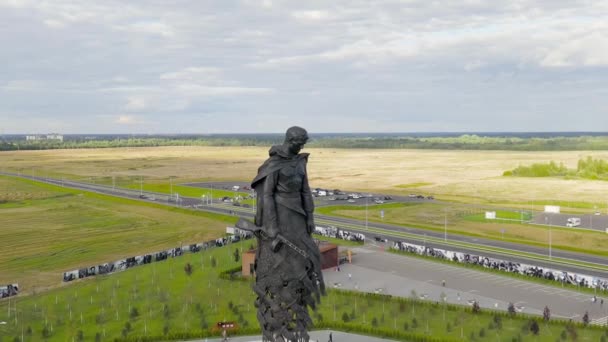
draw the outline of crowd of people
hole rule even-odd
[[[455,262],[472,264],[507,272],[516,273],[533,277],[542,278],[585,287],[596,288],[599,290],[608,291],[608,280],[581,274],[576,274],[564,271],[547,268],[497,259],[466,253],[449,251],[441,249],[404,242],[395,242],[392,248],[402,251],[444,259],[451,260]]]
[[[185,246],[176,247],[168,250],[153,253],[140,256],[136,256],[116,261],[71,271],[63,273],[63,281],[66,282],[97,275],[107,274],[123,270],[137,266],[161,261],[180,256],[185,252],[196,253],[207,249],[224,246],[228,244],[240,241],[242,239],[249,239],[254,236],[246,232],[238,231],[237,234],[201,243],[192,244]],[[0,287],[1,292],[2,287]]]

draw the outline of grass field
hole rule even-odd
[[[122,258],[174,247],[181,243],[202,242],[223,235],[225,228],[236,218],[167,207],[73,190],[15,178],[0,176],[0,250],[0,284],[19,282],[25,292],[61,284],[61,272],[99,263],[118,260]]]
[[[483,203],[487,202],[498,203],[541,210],[543,204],[559,201],[565,206],[569,204],[578,209],[592,211],[595,206],[606,213],[608,203],[604,195],[608,192],[608,182],[587,180],[566,180],[558,178],[536,178],[502,177],[503,171],[522,165],[550,161],[563,162],[566,167],[574,168],[580,158],[590,156],[597,158],[608,159],[608,151],[538,152],[486,151],[397,150],[333,149],[304,149],[310,153],[309,170],[311,186],[398,194],[407,194],[412,192],[435,195],[448,200]],[[64,176],[82,180],[109,179],[113,176],[121,178],[131,177],[132,185],[138,185],[139,176],[143,176],[146,182],[162,181],[168,184],[170,175],[175,177],[174,184],[187,181],[214,180],[233,180],[250,181],[267,155],[267,148],[255,147],[156,147],[144,148],[27,151],[0,152],[0,163],[2,169],[22,172],[29,174]]]
[[[157,336],[156,340],[181,339],[208,334],[217,321],[233,321],[250,333],[257,328],[253,303],[254,297],[248,281],[230,280],[218,277],[218,272],[240,265],[233,258],[234,249],[248,248],[250,241],[240,243],[134,268],[120,273],[78,281],[73,285],[33,296],[14,299],[10,303],[6,300],[0,301],[0,320],[8,323],[0,327],[1,342],[12,341],[24,334],[25,341],[110,341],[120,337]],[[570,335],[573,330],[581,341],[598,341],[605,332],[603,328],[574,326],[568,330],[563,323],[552,322],[548,324],[539,321],[540,331],[538,336],[533,336],[528,329],[529,316],[508,317],[503,313],[495,314],[484,309],[478,314],[473,314],[469,307],[438,304],[439,298],[426,301],[394,298],[387,296],[358,294],[330,290],[328,296],[322,298],[322,304],[312,316],[318,327],[371,333],[374,328],[378,334],[406,340],[443,339],[475,341],[510,341],[514,340],[554,341],[563,334]],[[193,266],[193,273],[189,276],[183,271],[187,262]]]
[[[368,206],[367,214],[364,206],[332,206],[316,208],[318,213],[365,220],[366,216],[371,221],[400,225],[406,225],[436,230],[443,232],[446,225],[448,234],[461,234],[486,238],[548,247],[549,228],[537,225],[521,224],[516,221],[498,220],[484,220],[484,208],[453,204],[448,205],[432,203],[411,203]],[[552,227],[552,247],[561,249],[608,256],[608,234],[601,232],[583,231]],[[499,211],[496,216],[517,220],[521,214],[516,212]],[[379,217],[381,209],[384,213],[384,218]]]

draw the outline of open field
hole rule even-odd
[[[459,204],[449,205],[430,203],[409,203],[405,204],[399,204],[368,206],[367,216],[370,221],[399,225],[418,226],[443,232],[446,226],[448,234],[461,234],[486,238],[548,247],[549,228],[537,225],[523,224],[516,221],[496,220],[486,220],[482,218],[483,208],[473,208]],[[608,235],[602,232],[586,231],[551,227],[552,247],[561,249],[608,256]],[[329,215],[333,215],[361,220],[366,220],[366,211],[364,206],[336,206],[317,208],[317,212]],[[515,220],[519,218],[519,213],[497,212],[498,217],[510,217]],[[380,217],[380,210],[384,210],[384,219]]]
[[[515,203],[540,210],[541,204],[559,201],[565,205],[569,204],[573,207],[587,207],[589,212],[596,206],[605,213],[608,203],[605,195],[608,191],[608,182],[585,180],[568,180],[557,178],[526,178],[501,176],[504,171],[523,165],[554,160],[574,169],[579,159],[586,156],[608,159],[608,151],[538,152],[486,151],[396,150],[358,149],[304,149],[310,153],[309,170],[311,186],[398,194],[418,193],[433,194],[442,199],[473,202]],[[134,148],[0,152],[1,169],[41,175],[64,176],[75,179],[95,181],[95,178],[105,177],[105,183],[113,176],[130,181],[132,186],[139,184],[139,176],[143,176],[145,182],[169,184],[169,176],[175,177],[174,183],[189,181],[251,180],[256,173],[258,167],[267,156],[267,147],[155,147],[151,148]]]
[[[77,282],[71,286],[10,301],[0,301],[0,320],[8,323],[0,327],[2,342],[11,341],[23,333],[27,341],[43,340],[44,331],[48,341],[111,341],[119,337],[157,336],[156,340],[177,339],[207,335],[218,321],[233,321],[250,334],[257,329],[253,294],[248,281],[230,280],[218,276],[220,272],[239,265],[232,256],[235,249],[248,248],[250,240],[239,243],[146,265],[115,274]],[[503,313],[493,313],[483,308],[479,314],[472,314],[470,307],[440,304],[421,300],[401,299],[380,295],[369,295],[330,290],[316,313],[311,314],[317,327],[372,333],[402,340],[426,340],[510,341],[517,338],[539,341],[553,341],[562,335],[576,333],[581,341],[600,341],[605,328],[573,326],[568,330],[564,324],[551,321],[548,325],[536,318],[540,329],[538,337],[532,337],[529,327],[530,317],[519,314],[512,318]],[[189,276],[183,271],[187,262],[192,265],[193,273]]]
[[[0,176],[0,267],[0,284],[19,282],[25,292],[61,284],[62,272],[92,265],[178,246],[182,243],[201,242],[223,235],[225,228],[234,218],[213,214],[190,211],[63,188],[16,178]]]

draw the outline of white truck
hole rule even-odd
[[[566,226],[569,227],[576,227],[580,226],[581,222],[581,219],[579,218],[569,218],[568,217]]]

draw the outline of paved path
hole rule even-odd
[[[334,342],[375,342],[394,341],[392,340],[382,339],[378,338],[335,331],[331,331]],[[330,331],[314,331],[309,333],[311,336],[311,342],[327,342],[329,335]],[[261,336],[248,336],[246,337],[239,337],[229,338],[229,342],[262,342]],[[205,339],[201,340],[196,340],[196,342],[219,342],[223,339],[210,339],[206,340]]]
[[[592,302],[592,295],[579,293],[574,291],[525,281],[500,275],[473,270],[436,262],[384,252],[380,247],[367,246],[354,249],[353,264],[342,265],[340,273],[333,270],[324,272],[325,283],[329,287],[389,294],[404,297],[412,297],[412,290],[420,298],[432,301],[441,301],[442,293],[446,296],[446,300],[451,303],[469,305],[476,299],[482,307],[503,310],[507,310],[509,302],[513,302],[517,310],[526,313],[541,315],[545,305],[549,307],[553,317],[568,318],[578,321],[587,310],[591,319],[600,324],[606,324],[608,313],[608,298],[604,297],[604,305],[600,304],[601,297],[597,296],[597,302]],[[446,280],[446,287],[442,286],[442,280]]]

